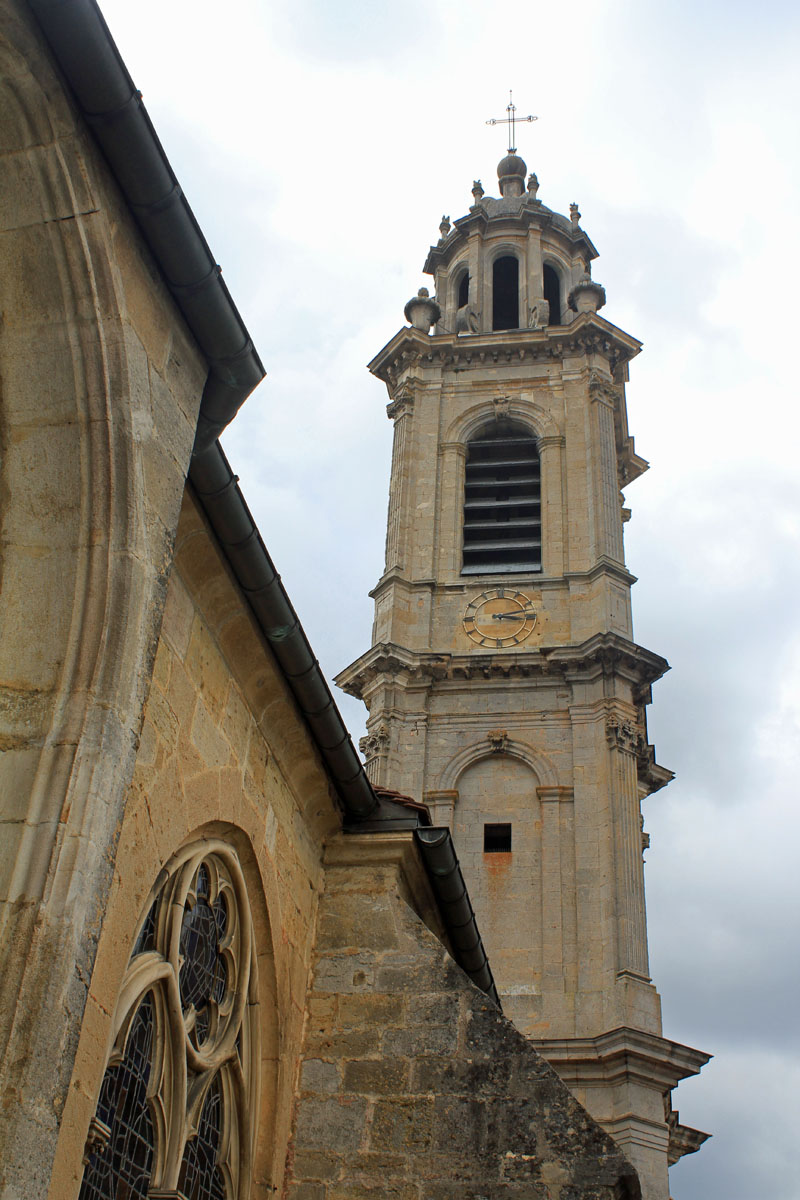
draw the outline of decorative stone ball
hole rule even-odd
[[[527,170],[526,164],[522,158],[515,154],[509,154],[498,163],[497,173],[500,185],[500,190],[503,197],[514,197],[522,195],[525,187],[525,178]]]
[[[498,165],[497,170],[498,179],[513,176],[518,176],[522,179],[526,178],[527,166],[521,157],[515,154],[509,154],[502,159]]]

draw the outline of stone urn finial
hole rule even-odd
[[[431,298],[427,287],[421,287],[416,296],[409,300],[404,309],[405,318],[411,326],[424,332],[428,333],[433,325],[440,319],[441,313],[440,307],[435,299]]]
[[[533,172],[529,174],[527,181],[527,188],[528,194],[531,199],[536,199],[539,188],[539,183],[537,175]]]
[[[589,263],[584,267],[584,274],[578,283],[569,294],[568,301],[569,308],[577,313],[596,312],[606,303],[606,297],[605,288],[591,279]]]
[[[480,180],[474,180],[471,188],[475,206],[479,203],[485,193]]]
[[[443,215],[439,227],[441,240],[447,237],[451,228],[451,223],[448,215]]]
[[[570,203],[570,217],[573,227],[577,227],[579,223],[581,216],[577,203]]]

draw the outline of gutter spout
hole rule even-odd
[[[494,1001],[498,1008],[502,1007],[449,830],[444,827],[416,828],[414,835],[445,922],[454,950],[454,958],[474,983]]]

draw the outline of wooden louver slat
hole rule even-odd
[[[526,430],[514,431],[514,436],[500,436],[496,426],[491,432],[469,443],[467,449],[464,508],[463,574],[517,573],[541,570],[541,523],[539,458],[535,440]]]

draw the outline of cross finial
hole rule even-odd
[[[516,107],[513,102],[513,94],[511,90],[509,92],[509,103],[506,109],[508,116],[504,118],[486,120],[486,124],[492,126],[500,124],[508,124],[509,128],[509,137],[508,154],[516,154],[516,147],[514,144],[516,122],[533,122],[539,118],[532,115],[521,117],[516,117]]]

